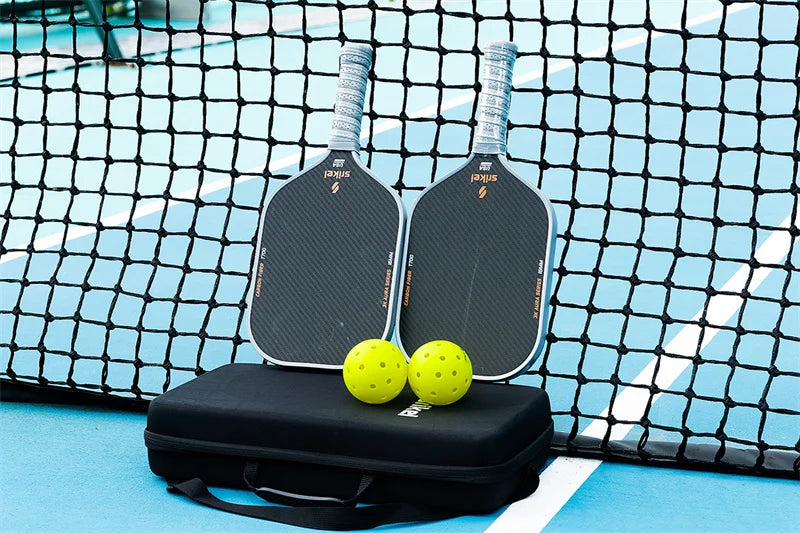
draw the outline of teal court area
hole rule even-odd
[[[162,20],[145,21],[153,41],[140,41],[128,15],[110,18],[123,53],[158,46],[144,66],[60,63],[59,54],[77,44],[90,52],[98,47],[95,27],[0,23],[0,210],[0,361],[2,377],[147,399],[224,363],[261,361],[246,339],[244,302],[260,205],[284,179],[322,156],[330,129],[340,37],[378,43],[363,129],[361,158],[410,205],[422,188],[459,165],[469,151],[474,112],[477,47],[487,40],[513,38],[521,52],[516,65],[508,144],[511,164],[552,199],[559,224],[549,344],[541,360],[517,382],[547,389],[562,444],[577,437],[626,442],[641,454],[659,440],[680,455],[707,445],[719,464],[731,448],[748,452],[740,470],[771,474],[774,455],[800,453],[800,254],[798,250],[798,7],[796,3],[632,2],[443,2],[451,16],[437,14],[436,3],[409,2],[413,17],[396,2],[377,2],[375,9],[217,1],[207,4],[206,34],[197,38],[196,23],[174,21],[176,44],[170,52]],[[104,408],[3,403],[0,407],[0,529],[7,531],[162,530],[235,531],[295,529],[204,509],[166,492],[164,482],[149,472],[142,436],[146,415]],[[797,460],[773,477],[674,469],[554,455],[534,496],[490,516],[471,516],[441,522],[386,527],[406,531],[792,531],[800,519]],[[11,51],[39,52],[44,41],[53,54],[44,74],[38,58],[12,58]],[[242,491],[215,488],[214,493],[238,502],[261,502]]]

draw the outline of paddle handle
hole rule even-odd
[[[477,126],[473,144],[473,153],[482,154],[504,154],[506,150],[507,125],[509,112],[512,86],[513,69],[517,54],[517,47],[514,43],[506,41],[489,41],[484,47],[484,61],[481,82],[482,86],[478,109]]]
[[[339,72],[337,96],[334,106],[334,115],[330,140],[328,146],[330,150],[360,151],[360,132],[369,70],[372,62],[372,48],[363,44],[347,43],[341,49],[339,59]]]

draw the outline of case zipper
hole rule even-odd
[[[148,449],[154,451],[214,454],[255,459],[264,459],[316,464],[320,466],[336,467],[373,473],[471,483],[493,482],[504,478],[516,472],[520,467],[537,459],[544,450],[549,448],[553,434],[553,421],[544,433],[518,454],[507,461],[498,465],[482,466],[465,466],[427,465],[311,452],[207,441],[182,437],[167,436],[145,430],[144,439]]]

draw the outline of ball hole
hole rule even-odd
[[[360,370],[364,370],[365,366],[364,364],[360,364],[359,367]]]
[[[468,383],[468,378],[465,378],[464,382],[465,384]]]
[[[386,363],[385,362],[381,362],[380,365],[381,368],[385,368],[386,367]]]
[[[457,392],[457,388],[455,386],[452,390],[453,393],[456,393]]]
[[[461,359],[460,355],[456,355],[456,359],[459,360]]]
[[[386,381],[387,384],[390,384],[392,381],[391,377],[390,379],[389,377]]]
[[[429,353],[425,353],[423,356],[424,358],[428,358],[430,355]]]
[[[431,391],[431,395],[434,396],[438,395],[437,394],[435,391]]]
[[[457,371],[455,370],[453,370],[452,373],[453,376],[456,376],[457,375]]]
[[[445,359],[446,361],[446,357],[443,355],[441,355],[440,358],[440,360],[444,361]]]
[[[396,363],[398,364],[396,365],[398,369],[401,367],[400,363]]]
[[[436,372],[435,374],[436,378],[441,378],[442,375],[441,372]]]
[[[421,373],[419,372],[417,372],[416,375],[418,378],[421,377]]]
[[[376,384],[371,384],[370,387],[371,389],[375,389],[376,388]]]

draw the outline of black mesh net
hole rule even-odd
[[[517,382],[545,387],[556,414],[556,452],[639,462],[796,477],[800,471],[800,260],[797,244],[799,111],[798,2],[549,2],[391,2],[160,1],[0,1],[0,169],[0,355],[3,396],[30,399],[80,395],[101,403],[137,405],[207,370],[232,361],[260,361],[248,342],[243,319],[259,210],[270,190],[324,151],[333,110],[339,45],[345,41],[366,42],[376,50],[362,136],[362,157],[410,203],[420,190],[467,157],[473,133],[481,44],[490,39],[513,39],[519,46],[509,131],[509,160],[552,199],[558,217],[559,233],[547,350],[538,364]]]

